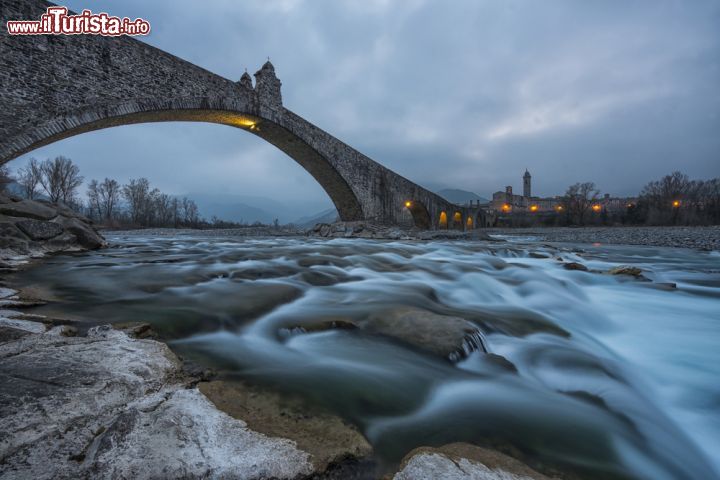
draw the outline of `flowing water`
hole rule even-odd
[[[85,254],[58,256],[18,275],[15,283],[39,286],[55,298],[39,312],[99,323],[137,320],[151,322],[176,351],[226,375],[290,392],[339,414],[357,426],[372,443],[381,461],[391,466],[413,447],[462,441],[509,448],[530,463],[575,472],[583,478],[714,479],[720,469],[720,257],[719,253],[644,247],[539,244],[529,239],[504,243],[228,238],[193,236],[110,236],[111,248]],[[359,329],[310,329],[319,322],[358,321],[403,305],[464,318],[479,326],[488,351],[506,358],[515,368],[478,350],[456,363],[396,340]],[[647,280],[564,269],[557,256],[601,272],[623,263],[640,267]]]

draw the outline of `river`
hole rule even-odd
[[[541,244],[529,238],[500,242],[442,242],[244,238],[236,237],[109,235],[110,248],[87,253],[55,256],[14,276],[14,284],[35,286],[53,301],[36,312],[94,323],[149,321],[176,352],[217,370],[223,375],[289,392],[336,413],[358,427],[372,444],[380,460],[391,466],[413,447],[462,441],[513,449],[534,462],[579,474],[583,478],[672,479],[713,479],[720,470],[720,254],[713,252],[647,247]],[[455,363],[391,338],[349,328],[316,329],[318,321],[357,321],[401,306],[465,318],[480,327],[488,350],[507,359],[512,365],[493,362],[480,350]],[[641,267],[645,279],[599,273],[621,264]],[[564,269],[562,262],[582,262],[591,272]]]

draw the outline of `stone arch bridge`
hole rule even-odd
[[[479,208],[455,205],[379,164],[283,106],[280,81],[269,61],[255,75],[255,84],[246,72],[238,82],[226,79],[149,45],[128,37],[41,35],[10,36],[5,25],[6,20],[37,20],[51,4],[42,0],[0,0],[0,120],[0,165],[34,149],[68,137],[103,128],[136,123],[170,121],[200,121],[233,126],[263,139],[283,151],[308,171],[333,200],[342,221],[367,221],[385,224],[402,224],[411,218],[415,225],[423,229],[456,228],[463,229],[484,224],[484,214]]]

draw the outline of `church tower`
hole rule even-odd
[[[523,196],[526,197],[531,197],[531,176],[527,169],[526,169],[525,173],[523,177]]]
[[[258,100],[261,105],[277,108],[282,107],[281,86],[281,82],[276,76],[274,67],[269,60],[254,75],[256,80],[255,85],[255,89]]]

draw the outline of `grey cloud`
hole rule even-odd
[[[720,176],[720,36],[717,31],[720,3],[713,1],[506,1],[344,1],[328,0],[230,1],[72,1],[67,5],[74,10],[84,8],[149,19],[154,29],[147,42],[229,78],[238,79],[246,67],[252,72],[270,56],[282,81],[285,105],[375,159],[419,183],[468,189],[486,196],[507,184],[518,186],[525,167],[531,170],[539,194],[560,194],[570,182],[592,180],[612,194],[635,194],[646,181],[678,168],[696,177]],[[273,193],[279,200],[308,203],[308,208],[330,203],[311,177],[281,153],[242,132],[220,126],[170,124],[125,127],[84,135],[43,148],[37,155],[68,154],[77,160],[88,177],[116,176],[122,179],[143,175],[175,193],[216,190],[254,195]]]

